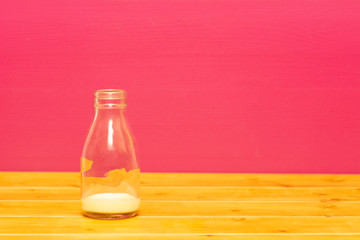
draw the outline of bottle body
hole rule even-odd
[[[140,180],[140,172],[136,157],[132,135],[129,128],[125,114],[126,102],[126,93],[122,90],[111,90],[99,90],[95,92],[95,117],[86,140],[83,150],[81,160],[81,203],[83,214],[90,217],[104,219],[114,219],[135,216],[140,206],[139,188]]]

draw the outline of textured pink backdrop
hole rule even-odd
[[[102,88],[123,88],[129,92],[128,116],[137,141],[138,156],[143,171],[226,172],[351,173],[360,173],[360,1],[274,0],[130,0],[73,0],[21,1],[0,1],[0,98],[1,114],[0,123],[1,151],[0,170],[49,171],[77,171],[83,143],[93,117],[92,96],[94,90]]]

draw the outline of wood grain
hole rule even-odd
[[[267,240],[357,240],[360,238],[360,234],[348,234],[344,235],[326,234],[298,234],[300,235],[292,234],[262,234],[258,235],[252,234],[205,234],[170,234],[168,235],[162,234],[140,235],[118,234],[95,234],[91,233],[87,234],[40,234],[29,235],[25,234],[9,235],[0,235],[4,237],[4,239],[11,240],[46,240],[50,239],[55,240],[84,240],[91,239],[89,240],[100,239],[110,239],[133,240],[158,240],[156,239],[165,240],[210,240],[208,239],[223,240],[225,239],[230,240],[252,240],[256,239]]]
[[[360,239],[360,189],[356,184],[357,175],[287,175],[215,174],[167,174],[149,173],[143,174],[141,191],[142,195],[141,208],[138,217],[119,221],[109,221],[90,219],[82,216],[80,209],[80,189],[78,183],[79,177],[77,173],[10,173],[0,173],[0,239],[40,239],[141,239],[192,239],[196,240],[211,239],[234,239],[247,240],[254,239],[277,240],[326,240],[331,239],[340,240],[349,240]]]
[[[100,233],[153,234],[196,233],[212,234],[217,233],[284,233],[288,234],[295,233],[360,233],[360,217],[258,217],[158,217],[142,217],[127,219],[120,221],[101,221],[84,217],[78,218],[64,217],[60,218],[42,217],[21,218],[17,217],[1,217],[0,233],[27,233],[38,234],[45,233],[49,234],[66,233]]]
[[[189,216],[193,217],[200,216],[257,216],[358,216],[360,211],[360,202],[334,202],[330,203],[322,202],[230,202],[211,202],[196,201],[188,202],[183,201],[165,202],[158,201],[150,202],[142,201],[139,216]],[[18,201],[4,200],[0,202],[0,217],[8,216],[9,217],[37,217],[41,216],[56,217],[81,217],[80,201]]]
[[[44,187],[80,187],[80,172],[0,172],[0,187],[6,187],[10,186],[15,187],[35,187],[39,186]]]
[[[294,188],[288,187],[147,187],[143,186],[141,189],[141,196],[143,200],[148,201],[276,201],[280,202],[285,201],[328,201],[332,202],[341,201],[360,201],[360,188],[346,187],[298,187]],[[0,200],[78,200],[80,197],[80,188],[72,187],[0,187]]]
[[[245,186],[294,187],[360,187],[360,175],[343,175],[313,174],[248,174],[194,173],[141,173],[141,185],[158,187],[165,186]],[[53,187],[80,187],[80,174],[76,172],[0,172],[0,186],[27,187],[44,186]]]

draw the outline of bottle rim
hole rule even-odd
[[[96,99],[126,99],[126,95],[127,95],[126,91],[122,89],[98,89],[100,90],[96,90],[94,94]]]

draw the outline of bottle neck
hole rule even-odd
[[[121,108],[116,108],[112,107],[114,108],[95,108],[95,110],[96,116],[100,117],[104,116],[104,117],[113,115],[114,116],[124,116],[125,114],[125,107]]]
[[[126,99],[109,99],[103,98],[105,99],[99,98],[95,98],[95,100],[94,105],[95,109],[111,109],[109,110],[116,109],[125,109],[126,105],[127,107]]]
[[[126,93],[124,90],[116,89],[105,89],[101,90],[97,90],[95,93],[95,98],[94,105],[96,112],[96,116],[99,117],[105,117],[109,118],[118,117],[124,116],[126,105],[127,107],[126,97]]]

